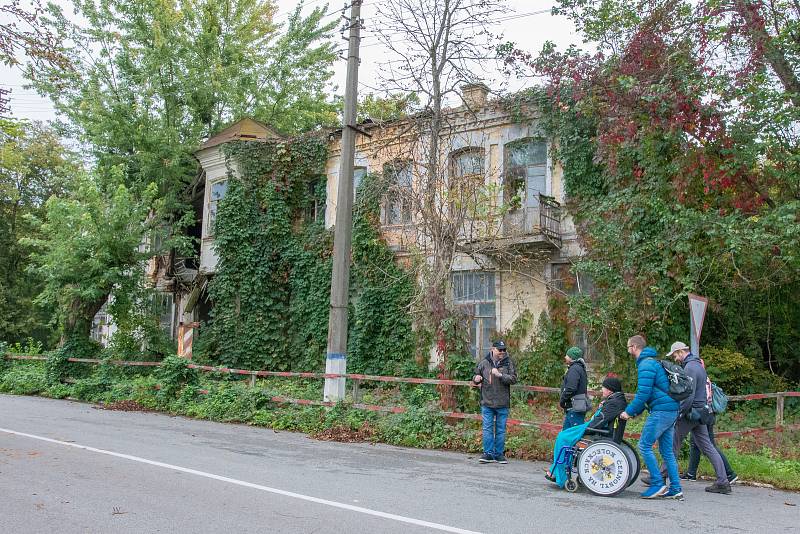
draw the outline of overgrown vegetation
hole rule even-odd
[[[795,125],[800,116],[797,41],[788,37],[797,30],[798,5],[787,2],[660,1],[640,3],[593,0],[559,0],[556,11],[571,18],[586,40],[598,43],[598,54],[572,47],[560,52],[550,43],[537,56],[507,46],[507,65],[544,76],[545,84],[508,100],[508,109],[524,118],[542,111],[542,125],[554,141],[554,158],[561,163],[569,207],[587,251],[574,270],[592,280],[594,291],[570,297],[570,318],[579,322],[608,363],[625,353],[625,339],[635,333],[645,333],[652,345],[662,350],[678,339],[688,341],[687,293],[703,294],[710,299],[702,340],[731,354],[730,364],[754,377],[753,384],[734,383],[734,390],[763,387],[764,371],[796,381],[800,378],[800,308],[794,305],[800,297],[800,208],[797,165],[800,143]],[[626,362],[616,362],[631,377]],[[750,363],[732,355],[741,353]]]
[[[350,399],[331,408],[279,404],[272,400],[273,396],[318,400],[320,381],[277,378],[258,380],[256,387],[250,387],[247,381],[228,375],[213,376],[188,369],[186,361],[171,356],[155,371],[140,368],[126,369],[106,364],[96,366],[87,374],[77,364],[70,364],[68,375],[82,374],[74,383],[48,382],[45,362],[10,362],[5,371],[0,370],[0,392],[73,399],[98,403],[109,409],[132,410],[153,410],[203,419],[240,423],[301,432],[326,440],[379,442],[411,447],[440,448],[476,453],[481,450],[481,429],[478,421],[449,422],[439,415],[439,395],[435,387],[422,385],[380,385],[362,390],[363,401],[389,406],[403,405],[407,412],[396,414],[382,414],[349,408]],[[800,490],[800,449],[797,445],[800,432],[794,431],[720,441],[741,478],[746,481],[766,482],[781,488]],[[531,428],[509,427],[507,441],[508,456],[531,460],[552,460],[552,436]],[[774,405],[754,403],[736,406],[718,420],[717,431],[747,427],[768,426],[774,419]],[[562,415],[553,398],[515,392],[511,416],[525,420],[560,422]],[[800,403],[787,401],[786,422],[800,422]],[[630,423],[630,431],[638,431],[643,420],[637,419]],[[708,474],[708,466],[702,463],[700,474]]]
[[[221,201],[215,227],[215,244],[219,259],[214,277],[209,285],[209,295],[214,305],[210,321],[200,332],[199,358],[239,368],[318,371],[325,362],[332,251],[332,234],[324,228],[321,212],[312,218],[313,207],[325,204],[323,172],[327,156],[326,142],[318,137],[299,137],[286,142],[230,144],[226,149],[229,161],[236,162],[240,177],[231,179],[225,198]],[[348,371],[392,375],[414,357],[414,342],[408,310],[415,289],[408,273],[395,264],[394,255],[380,235],[379,207],[383,189],[378,176],[366,176],[358,192],[354,223],[351,280],[351,304]]]

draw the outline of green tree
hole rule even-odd
[[[686,294],[690,292],[705,294],[712,300],[702,338],[707,342],[737,350],[773,371],[800,378],[800,359],[795,348],[800,340],[800,313],[790,303],[800,298],[800,157],[800,139],[796,126],[800,114],[797,75],[800,70],[797,36],[799,11],[795,2],[736,0],[625,2],[613,0],[562,0],[557,11],[571,17],[586,39],[598,43],[599,53],[588,54],[574,48],[560,53],[551,45],[528,64],[547,77],[546,89],[531,91],[528,97],[546,110],[545,122],[558,142],[557,157],[563,164],[566,190],[587,251],[576,268],[594,279],[596,294],[573,299],[571,311],[610,352],[624,353],[624,338],[637,331],[646,332],[654,344],[666,347],[672,340],[688,338]],[[526,62],[525,53],[511,52],[510,59]]]
[[[229,123],[249,114],[288,132],[334,121],[336,106],[326,100],[324,92],[330,78],[335,54],[329,38],[335,23],[323,24],[325,8],[316,9],[304,19],[296,10],[283,28],[273,22],[275,4],[268,0],[146,0],[74,0],[75,11],[86,23],[74,25],[58,7],[51,5],[48,24],[64,44],[74,70],[66,71],[31,64],[28,71],[38,90],[51,98],[69,134],[88,143],[100,170],[123,164],[126,186],[136,195],[154,180],[164,201],[164,217],[175,223],[188,208],[195,182],[200,179],[197,163],[192,154],[204,139]]]
[[[33,306],[33,300],[42,288],[42,279],[25,272],[30,263],[30,248],[21,241],[26,238],[37,237],[36,229],[31,223],[29,216],[41,216],[46,200],[53,195],[59,195],[69,190],[80,168],[73,154],[63,147],[54,131],[41,123],[26,123],[9,120],[0,120],[0,339],[13,343],[32,337],[47,345],[52,341],[53,330],[48,327],[48,312]]]
[[[132,194],[123,183],[124,171],[120,168],[112,168],[108,175],[83,175],[77,179],[74,192],[64,197],[51,197],[45,204],[45,217],[34,223],[39,237],[22,240],[25,244],[34,248],[31,271],[43,280],[44,286],[36,301],[55,310],[63,341],[72,338],[88,338],[93,318],[111,294],[127,295],[133,292],[141,275],[141,262],[145,257],[138,249],[156,190],[154,183],[144,191],[141,199]]]

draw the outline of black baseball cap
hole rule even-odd
[[[503,340],[498,340],[494,342],[492,346],[497,349],[501,351],[505,351],[507,349],[506,345]]]

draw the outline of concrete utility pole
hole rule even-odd
[[[349,265],[351,253],[352,227],[353,184],[356,125],[357,90],[358,81],[360,34],[361,24],[360,11],[362,0],[352,0],[351,11],[349,22],[349,42],[344,109],[344,123],[342,135],[340,168],[337,193],[329,324],[326,360],[326,374],[346,374],[347,335],[348,331]],[[345,397],[345,378],[326,378],[324,388],[324,401],[338,401]]]

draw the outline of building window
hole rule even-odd
[[[107,342],[107,331],[110,321],[106,301],[93,318],[93,322],[91,330],[91,338],[99,343],[104,344]]]
[[[547,147],[544,141],[533,139],[523,139],[506,145],[505,150],[505,169],[504,176],[506,201],[517,205],[514,207],[539,207],[539,194],[546,194]]]
[[[307,184],[307,194],[308,202],[305,214],[305,218],[306,222],[325,222],[326,206],[326,190],[327,184],[326,177],[323,176],[316,180],[310,180]]]
[[[159,318],[159,327],[165,334],[171,338],[173,338],[174,311],[174,299],[173,294],[164,292],[157,292],[154,296],[154,315]]]
[[[363,179],[367,173],[367,167],[355,167],[353,177],[353,197],[355,202],[357,192],[360,186]]]
[[[451,155],[451,178],[449,188],[450,204],[452,212],[457,212],[461,209],[468,206],[473,206],[478,202],[477,192],[484,184],[484,149],[473,147],[460,150]]]
[[[208,206],[208,223],[206,231],[206,235],[213,235],[217,212],[219,203],[224,197],[226,193],[228,185],[228,180],[222,180],[211,183],[211,188]]]
[[[401,225],[411,223],[412,219],[411,197],[412,191],[412,168],[410,163],[406,162],[394,162],[384,165],[384,175],[387,179],[389,185],[386,197],[384,223],[387,225]]]
[[[477,359],[487,353],[491,347],[492,337],[496,332],[496,309],[495,276],[493,272],[471,271],[452,272],[451,277],[454,303],[464,311],[470,318],[469,333],[469,346],[471,354]]]

